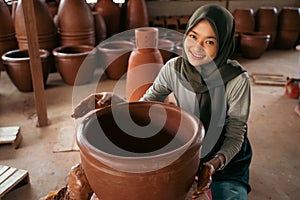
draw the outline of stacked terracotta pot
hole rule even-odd
[[[58,46],[58,39],[57,30],[52,17],[45,2],[40,0],[34,0],[34,5],[35,15],[37,26],[38,41],[40,49],[45,49],[50,52]],[[26,34],[26,30],[22,5],[22,0],[19,0],[16,7],[14,19],[15,28],[16,32],[16,36],[18,43],[19,49],[28,49],[28,39]],[[50,55],[49,59],[51,71],[56,71],[54,61],[52,56]]]
[[[293,46],[297,43],[300,27],[300,8],[298,7],[283,7],[280,12],[279,14],[278,23],[278,33],[276,41],[276,47],[282,49],[288,49],[293,48]]]
[[[6,4],[3,0],[0,0],[0,57],[6,52],[10,50],[17,49],[18,43],[17,45],[17,41],[15,37],[15,30],[11,15],[9,9]],[[2,62],[0,64],[0,71],[3,69]],[[1,58],[0,60],[1,62]]]
[[[255,15],[255,19],[256,31],[260,32],[264,32],[271,35],[271,36],[268,48],[272,48],[276,39],[277,34],[278,16],[278,11],[276,7],[259,7]]]
[[[60,46],[73,45],[88,45],[95,46],[95,33],[94,20],[91,9],[85,0],[61,0],[60,3],[57,16],[57,22],[58,30],[60,37]]]
[[[252,32],[255,31],[255,21],[254,10],[251,8],[236,8],[233,13],[233,15],[235,22],[235,32],[240,33],[248,32]]]

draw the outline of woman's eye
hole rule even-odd
[[[214,45],[216,43],[214,41],[208,40],[210,41],[206,41],[205,43],[210,45]]]
[[[193,39],[197,39],[197,37],[195,35],[191,34],[188,36]]]

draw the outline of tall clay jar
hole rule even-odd
[[[58,46],[58,40],[57,29],[55,25],[51,14],[49,10],[45,1],[39,0],[33,0],[34,5],[35,15],[37,25],[37,29],[39,48],[44,49],[50,52]],[[22,0],[19,0],[15,9],[14,22],[17,40],[19,49],[28,49],[28,43],[29,39],[27,38],[25,25],[24,16],[22,5]],[[50,53],[49,60],[51,71],[56,71],[56,69],[53,56]]]
[[[251,8],[236,8],[233,13],[233,15],[235,22],[235,32],[253,32],[255,29],[255,21],[254,10]]]
[[[10,50],[17,49],[17,42],[15,36],[15,31],[14,26],[11,15],[9,9],[6,4],[3,0],[0,0],[0,56],[4,54],[6,52]],[[0,64],[0,71],[3,70],[2,61]],[[1,62],[1,58],[0,60]]]
[[[39,47],[43,49],[47,49],[49,51],[53,51],[51,50],[58,46],[57,41],[57,30],[53,20],[50,12],[45,1],[39,0],[33,0],[34,4],[35,15],[37,26],[38,37]],[[26,34],[26,30],[22,5],[22,0],[19,0],[16,9],[14,18],[14,22],[18,44],[20,49],[28,49],[28,39]]]
[[[94,47],[96,38],[95,37],[95,32],[94,19],[92,11],[88,5],[85,0],[61,0],[60,3],[57,16],[57,22],[58,30],[60,37],[60,46],[81,45],[90,45]]]
[[[121,9],[118,4],[114,3],[113,0],[98,0],[94,7],[94,10],[101,13],[100,14],[103,16],[106,26],[107,34],[108,37],[120,32],[121,18]]]
[[[126,28],[127,30],[130,29],[149,26],[149,20],[148,13],[145,0],[128,0],[127,4],[126,17]]]
[[[127,79],[126,84],[126,97],[128,101],[138,101],[145,93],[147,89],[151,86],[153,82],[160,70],[163,65],[163,59],[161,54],[158,48],[158,29],[153,27],[144,27],[135,29],[135,39],[136,45],[135,49],[131,52],[128,63]]]

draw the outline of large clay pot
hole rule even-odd
[[[294,47],[294,46],[297,42],[298,36],[300,29],[300,8],[296,7],[283,7],[280,12],[278,18],[279,18],[278,23],[278,31],[276,41],[276,47],[280,49],[289,49]]]
[[[101,59],[102,67],[104,67],[108,78],[111,79],[117,80],[121,78],[127,72],[128,62],[130,54],[134,48],[134,43],[127,41],[123,40],[117,41],[109,41],[101,43],[97,47],[99,51]]]
[[[2,0],[0,0],[0,56],[4,54],[6,52],[12,50],[17,49],[18,46],[17,41],[15,37],[15,31],[14,26],[10,12],[8,7],[4,1]],[[1,61],[0,64],[0,71],[3,70],[2,62]]]
[[[106,25],[104,19],[101,14],[100,12],[94,11],[92,12],[94,19],[95,33],[96,43],[97,45],[102,41],[106,39],[107,35],[107,30]]]
[[[120,32],[121,20],[121,8],[115,3],[111,0],[98,0],[94,7],[94,10],[101,13],[101,14],[104,19],[106,25],[107,31],[107,37],[109,37],[119,32]]]
[[[204,134],[202,123],[196,117],[177,107],[166,104],[151,102],[132,102],[130,103],[113,105],[97,111],[84,119],[77,130],[77,143],[80,149],[80,154],[83,168],[86,174],[89,184],[99,199],[110,200],[160,200],[165,199],[180,200],[184,200],[192,184],[199,165],[199,157]]]
[[[30,59],[28,50],[22,50],[19,49],[15,50],[9,51],[2,55],[2,58],[4,66],[9,77],[14,85],[16,86],[19,91],[25,92],[29,92],[33,91],[33,87],[31,74],[30,63]],[[43,76],[44,85],[46,85],[46,83],[50,69],[48,59],[50,53],[46,50],[42,49],[39,50],[41,60]]]
[[[46,49],[51,52],[54,48],[58,46],[57,39],[57,30],[49,10],[48,9],[46,2],[41,0],[34,0],[34,5],[35,15],[37,26],[37,30],[39,46],[42,49]],[[19,0],[16,8],[14,21],[15,25],[16,35],[18,41],[19,49],[28,49],[28,39],[27,37],[23,11],[22,4],[22,0]]]
[[[64,46],[58,47],[53,50],[53,54],[55,58],[57,68],[64,82],[69,85],[79,85],[86,84],[92,81],[94,73],[96,66],[96,51],[93,46],[83,45],[74,45],[72,46]]]
[[[37,31],[39,47],[41,49],[45,49],[50,52],[49,61],[51,71],[55,72],[56,70],[54,59],[52,55],[52,50],[58,46],[58,38],[57,29],[55,25],[51,14],[49,10],[45,1],[41,0],[33,0],[34,4],[35,16],[37,27]],[[22,5],[22,0],[19,0],[17,4],[15,9],[14,20],[15,27],[18,44],[19,49],[28,49],[28,40],[27,36]]]
[[[252,59],[256,59],[262,56],[262,55],[268,47],[270,39],[271,36],[262,32],[254,32],[250,33],[241,33],[240,36],[240,46],[241,52],[244,57]]]
[[[94,18],[91,10],[89,6],[85,0],[62,0],[60,3],[57,16],[57,21],[58,31],[60,35],[60,46],[82,45],[86,45],[95,46],[95,33]]]
[[[233,13],[233,15],[235,22],[235,32],[253,32],[255,29],[255,23],[254,10],[251,8],[236,8]]]
[[[135,29],[136,47],[131,53],[129,59],[128,64],[128,68],[126,86],[126,97],[128,101],[137,101],[144,95],[146,91],[153,83],[153,82],[160,70],[163,65],[163,59],[161,54],[158,48],[158,29],[153,27],[144,27]]]
[[[271,49],[274,45],[276,40],[277,35],[278,17],[278,11],[276,7],[270,7],[260,7],[257,11],[255,15],[255,19],[256,31],[259,32],[263,32],[267,33],[271,35],[270,41],[267,49]]]
[[[145,0],[128,0],[127,4],[126,17],[126,28],[127,30],[141,27],[145,27],[149,26],[149,20],[147,8]]]

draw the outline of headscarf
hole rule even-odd
[[[187,35],[201,20],[206,19],[210,24],[215,32],[218,44],[218,50],[216,57],[211,62],[195,67],[190,64],[187,59],[186,53],[184,47],[182,56],[177,59],[175,66],[175,68],[179,75],[178,79],[182,81],[186,88],[194,92],[198,101],[199,107],[199,116],[206,130],[206,134],[210,135],[207,140],[212,140],[207,143],[215,143],[216,133],[218,138],[223,130],[226,116],[226,109],[225,86],[227,82],[240,74],[244,71],[240,65],[236,62],[229,61],[230,56],[234,53],[234,35],[235,23],[233,17],[229,11],[223,7],[216,5],[208,4],[197,9],[190,18],[187,26],[184,39],[186,39]],[[211,151],[211,149],[205,149],[205,142],[203,148],[206,153]]]

